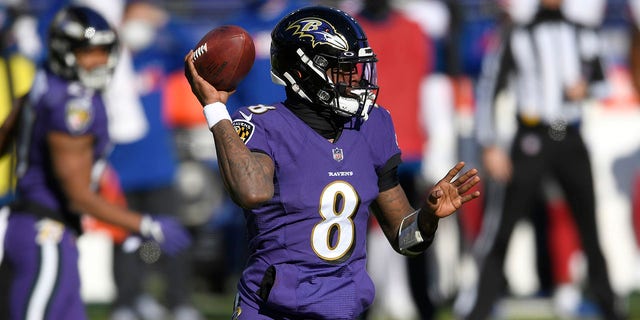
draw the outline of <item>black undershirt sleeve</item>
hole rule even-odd
[[[248,149],[252,152],[261,153],[267,155],[269,155],[266,152],[260,149],[255,149],[251,148],[253,149]]]
[[[384,166],[377,170],[379,192],[382,192],[391,189],[399,184],[398,167],[402,162],[400,152],[390,158],[385,164]]]

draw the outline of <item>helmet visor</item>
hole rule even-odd
[[[375,61],[368,61],[356,64],[357,72],[360,76],[360,80],[363,85],[370,85],[377,86],[377,71]]]
[[[362,89],[372,89],[374,86],[377,90],[377,81],[376,58],[371,59],[345,60],[339,60],[337,66],[333,68],[330,68],[330,73],[331,81],[340,88],[344,90],[345,88]]]

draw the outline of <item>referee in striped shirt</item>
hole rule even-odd
[[[487,319],[504,288],[502,271],[508,242],[516,222],[529,214],[544,177],[553,177],[562,188],[572,211],[587,260],[589,288],[605,320],[626,319],[610,284],[606,263],[599,244],[591,166],[588,152],[580,133],[581,114],[586,97],[604,94],[604,74],[600,63],[598,35],[595,31],[571,21],[560,10],[561,0],[541,0],[540,9],[527,25],[516,25],[505,34],[502,46],[494,55],[487,57],[478,89],[478,138],[483,148],[483,161],[489,175],[497,181],[507,183],[499,218],[485,220],[479,246],[479,280],[474,292],[463,292],[456,303],[456,310],[463,319]],[[510,156],[499,146],[495,123],[495,97],[506,85],[515,90],[516,102],[517,129],[509,150]]]

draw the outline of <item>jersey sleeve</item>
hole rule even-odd
[[[66,133],[70,135],[77,136],[90,133],[94,120],[96,104],[102,102],[86,97],[72,97],[68,99],[52,99],[57,101],[44,102],[47,106],[49,121],[50,130]]]
[[[388,111],[382,107],[378,107],[373,109],[366,123],[367,127],[366,134],[370,146],[377,171],[381,169],[390,159],[396,155],[401,154],[401,151],[399,147],[395,130],[392,120],[392,116]]]
[[[273,157],[272,147],[269,143],[268,132],[265,125],[265,120],[263,114],[255,111],[255,110],[250,111],[247,107],[241,108],[232,114],[232,123],[234,128],[249,150],[256,152],[261,152]]]

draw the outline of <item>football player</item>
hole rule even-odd
[[[190,237],[177,221],[167,218],[136,212],[110,204],[99,196],[94,189],[96,177],[100,176],[101,161],[109,149],[109,141],[105,108],[100,96],[101,90],[106,86],[118,59],[118,39],[114,30],[101,15],[86,7],[69,6],[58,12],[49,28],[47,66],[37,74],[35,82],[24,103],[14,114],[20,114],[18,123],[4,123],[2,132],[11,132],[8,127],[17,128],[18,177],[16,201],[0,210],[0,250],[0,262],[3,256],[13,272],[10,293],[10,319],[87,319],[81,298],[76,239],[81,231],[81,214],[86,214],[126,228],[158,243],[160,248],[169,254],[176,253],[190,244]],[[0,145],[0,150],[9,149]]]
[[[390,113],[374,103],[379,89],[376,83],[376,57],[359,23],[343,11],[326,7],[305,7],[282,18],[272,31],[271,63],[273,81],[286,87],[286,101],[272,105],[257,105],[240,108],[230,117],[225,105],[230,93],[217,90],[198,75],[192,61],[193,51],[185,57],[185,72],[195,95],[203,106],[206,119],[213,134],[220,169],[227,191],[244,210],[249,234],[249,259],[239,283],[234,319],[355,319],[371,304],[374,296],[373,284],[366,271],[366,236],[369,213],[374,213],[393,248],[403,255],[415,255],[425,250],[432,241],[439,219],[453,213],[465,203],[479,196],[479,192],[469,190],[480,181],[475,168],[460,174],[465,163],[459,163],[431,189],[422,208],[413,209],[399,184],[397,170],[400,154]]]

